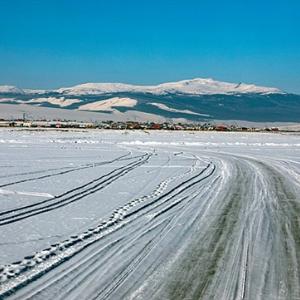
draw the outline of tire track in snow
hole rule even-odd
[[[92,277],[93,270],[100,268],[99,261],[101,262],[103,258],[102,250],[100,251],[97,250],[92,252],[91,253],[89,258],[84,257],[84,262],[81,258],[80,263],[76,263],[74,267],[72,266],[68,270],[64,276],[58,276],[60,277],[55,276],[53,279],[47,280],[46,284],[48,287],[52,285],[56,286],[57,283],[62,284],[62,280],[66,279],[66,281],[68,282],[71,273],[76,272],[77,275],[72,279],[72,285],[77,286],[74,282],[75,278],[77,277],[81,278],[82,276],[87,277],[86,272]],[[200,159],[194,156],[196,163],[191,167],[189,171],[172,177],[167,179],[159,184],[157,188],[151,193],[151,197],[156,197],[156,195],[162,193],[163,191],[171,181],[178,180],[194,172],[199,168],[198,164]],[[66,288],[67,282],[65,288],[59,293],[61,294],[54,296],[64,300],[64,295],[69,293]],[[41,285],[40,290],[34,293],[35,296],[39,295],[39,297],[43,297],[43,288]],[[131,240],[134,234],[130,234],[126,233],[126,238]],[[105,260],[111,259],[115,252],[111,253],[110,251],[110,255]],[[144,199],[144,197],[141,197],[140,200]],[[125,236],[121,239],[124,240]],[[123,247],[122,244],[119,248]],[[138,239],[137,237],[133,239]],[[80,275],[83,273],[85,275]],[[100,264],[104,264],[103,262]],[[80,273],[79,269],[80,267]]]
[[[267,161],[261,162],[256,159],[213,154],[229,161],[233,172],[226,182],[226,188],[222,187],[216,198],[211,196],[206,199],[207,203],[202,203],[199,197],[199,211],[195,211],[195,216],[183,229],[193,231],[194,242],[188,244],[185,251],[166,273],[164,281],[150,281],[151,291],[156,290],[155,295],[143,290],[143,299],[182,299],[186,298],[197,299],[286,299],[299,300],[300,221],[300,203],[296,186],[286,178]],[[46,250],[43,257],[41,253],[27,260],[36,264],[20,275],[13,273],[13,268],[18,269],[22,263],[2,267],[4,271],[0,272],[1,279],[9,273],[12,277],[3,281],[3,285],[11,286],[1,296],[7,295],[22,286],[22,275],[24,285],[44,274],[52,278],[50,281],[37,280],[27,299],[51,296],[51,289],[62,299],[76,297],[79,287],[80,296],[84,297],[84,286],[89,287],[90,280],[94,290],[89,289],[89,298],[118,299],[118,293],[132,295],[130,276],[140,269],[149,254],[164,238],[158,239],[164,231],[168,237],[167,225],[170,219],[177,220],[179,214],[192,203],[192,194],[199,189],[198,183],[193,185],[199,178],[192,176],[190,183],[183,179],[172,193],[164,192],[167,186],[162,183],[160,191],[153,192],[153,197],[146,196],[136,199],[115,210],[109,219],[90,231],[84,232],[85,236],[77,235],[56,247],[63,247],[52,257]],[[109,270],[109,262],[121,255],[126,256],[127,250],[135,248],[140,240],[145,244],[120,268],[120,272],[115,273],[112,281],[97,287],[97,276],[108,276],[102,270]],[[74,268],[66,269],[62,275],[49,271],[64,262],[73,264]],[[144,270],[140,284],[148,280],[148,270]],[[201,177],[205,177],[214,169],[211,165]],[[154,265],[149,272],[159,271],[159,265]],[[154,225],[149,228],[137,227],[145,223]],[[59,295],[59,290],[55,290],[56,285],[66,289]],[[119,232],[119,236],[111,242],[109,237]],[[62,255],[55,265],[56,255]],[[86,259],[82,261],[75,256],[78,255]],[[152,215],[150,219],[144,217]]]
[[[188,193],[189,194],[180,198],[176,198],[179,194],[179,193],[171,197],[177,199],[166,207],[156,212],[151,218],[150,223],[165,214],[172,212],[169,216],[160,223],[164,225],[159,231],[156,230],[154,237],[149,240],[146,244],[134,257],[129,264],[124,267],[110,282],[107,286],[91,298],[92,300],[101,299],[114,299],[113,293],[118,289],[119,289],[124,282],[139,266],[147,257],[150,253],[167,235],[174,227],[176,223],[180,216],[184,214],[189,207],[190,202],[194,200],[201,194],[201,190],[196,190],[196,192]],[[204,176],[201,180],[197,180],[195,184],[199,184],[203,180],[208,178],[214,173],[215,169],[209,173],[209,175]],[[184,191],[190,190],[188,189],[195,185],[188,185]],[[153,210],[169,201],[168,201],[156,206]],[[178,209],[174,210],[176,206],[180,206]],[[136,237],[137,240],[142,237]],[[145,214],[149,214],[148,210]]]
[[[38,180],[52,177],[62,175],[73,172],[96,167],[101,166],[108,164],[115,163],[113,162],[119,161],[129,155],[131,153],[127,153],[127,154],[120,156],[112,160],[104,161],[105,162],[91,163],[87,164],[83,166],[77,167],[63,171],[51,174],[48,174],[36,177],[28,178],[0,185],[0,188],[27,182],[34,181]],[[64,168],[63,168],[61,169],[66,169]],[[44,171],[47,172],[47,171],[48,170]],[[39,172],[44,172],[42,171],[41,171]]]
[[[179,271],[173,270],[175,275],[170,274],[171,282],[158,297],[152,299],[181,299],[185,298],[192,299],[300,299],[299,286],[300,236],[300,224],[299,220],[300,206],[295,193],[289,183],[281,174],[266,163],[260,162],[254,159],[239,158],[234,164],[240,171],[231,179],[232,183],[229,194],[221,201],[228,204],[216,215],[212,215],[212,223],[201,227],[202,231],[199,238],[190,247],[178,267]]]
[[[97,192],[134,169],[148,161],[151,155],[146,155],[146,154],[137,160],[128,164],[128,165],[118,168],[106,174],[83,185],[75,188],[55,197],[29,205],[24,206],[19,208],[6,211],[0,213],[0,226],[9,224],[14,223],[21,220],[60,208],[80,200],[89,195]]]
[[[70,254],[70,248],[75,245],[84,241],[87,240],[86,245],[81,247],[84,249],[89,245],[102,238],[102,234],[108,234],[118,228],[122,227],[131,220],[125,220],[123,225],[121,221],[126,218],[126,214],[123,219],[124,212],[128,211],[132,207],[136,206],[136,205],[149,199],[149,197],[142,197],[132,201],[123,207],[115,211],[109,219],[105,222],[100,223],[97,227],[89,230],[78,236],[74,236],[70,239],[58,244],[51,246],[51,248],[43,250],[35,255],[27,257],[22,261],[14,263],[9,266],[3,267],[0,271],[0,280],[5,283],[8,279],[16,277],[15,286],[13,289],[8,281],[6,291],[1,294],[4,295],[9,295],[17,287],[22,287],[24,283],[33,280],[37,277],[41,276],[45,271],[38,271],[36,275],[33,271],[33,276],[27,276],[24,277],[23,272],[27,273],[27,271],[40,264],[45,261],[47,270],[53,268],[64,261],[69,259],[76,254],[77,250],[73,248],[74,253]],[[151,196],[156,197],[167,185],[165,180],[157,188]],[[191,172],[193,172],[198,168],[192,167]],[[53,263],[49,263],[49,262],[54,255]],[[177,177],[181,178],[185,174],[182,174]],[[199,176],[204,172],[202,171],[196,176]],[[176,186],[182,190],[181,185]],[[117,225],[115,229],[110,227]],[[92,237],[93,237],[92,241],[87,241]],[[195,176],[190,179],[193,180]],[[21,285],[19,281],[23,282]]]

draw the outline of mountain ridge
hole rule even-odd
[[[46,90],[22,89],[15,86],[0,86],[0,93],[17,93],[38,94],[52,92],[71,95],[91,95],[126,92],[137,93],[147,93],[155,95],[175,94],[198,95],[230,94],[246,94],[250,93],[265,94],[283,94],[284,92],[277,88],[271,87],[260,86],[252,84],[241,83],[232,83],[219,81],[209,78],[195,78],[193,79],[184,80],[173,82],[168,82],[155,85],[137,85],[121,83],[85,83],[69,87],[63,87],[58,89]]]
[[[300,122],[300,95],[286,93],[278,89],[240,83],[229,83],[217,81],[210,79],[201,79],[179,81],[152,86],[140,86],[116,83],[91,83],[79,85],[69,88],[63,88],[55,90],[21,90],[16,87],[10,86],[0,87],[0,112],[6,108],[5,104],[20,105],[36,111],[40,108],[53,108],[64,110],[64,115],[69,115],[69,119],[75,119],[79,112],[92,112],[101,118],[107,120],[125,119],[132,117],[134,121],[139,114],[144,121],[160,118],[166,120],[185,120],[195,122],[199,122],[215,120],[243,120],[257,122],[272,121],[281,122]]]

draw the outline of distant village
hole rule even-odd
[[[47,120],[35,120],[37,121],[20,119],[14,120],[6,120],[0,119],[0,127],[32,128],[73,129],[96,129],[119,130],[167,130],[174,131],[172,130],[183,131],[231,131],[254,132],[262,132],[267,131],[276,132],[280,131],[278,127],[267,127],[261,128],[240,126],[236,125],[232,125],[205,123],[177,123],[167,122],[161,123],[128,121],[124,122],[118,121],[84,122],[64,120],[55,120],[51,121]]]

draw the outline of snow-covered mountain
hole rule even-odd
[[[60,93],[75,95],[102,94],[108,93],[125,92],[148,93],[156,95],[173,94],[209,95],[218,94],[231,94],[258,93],[262,94],[277,93],[282,93],[282,91],[276,88],[257,86],[252,84],[236,83],[230,83],[218,81],[211,79],[196,78],[196,79],[177,81],[179,82],[170,82],[157,85],[145,86],[116,83],[90,83],[82,84],[67,88],[61,88],[57,90]]]
[[[34,111],[53,108],[63,110],[63,115],[68,115],[67,119],[76,119],[79,114],[93,114],[93,118],[106,120],[127,119],[159,120],[180,120],[199,121],[222,120],[243,120],[259,122],[273,122],[277,121],[284,122],[300,122],[300,96],[283,92],[276,88],[258,86],[251,84],[222,82],[211,79],[204,79],[196,78],[196,79],[165,83],[157,85],[145,86],[116,83],[88,83],[66,88],[62,88],[55,90],[34,90],[22,89],[12,86],[0,86],[0,115],[8,107],[20,105],[19,110]],[[42,116],[48,119],[48,113]]]
[[[198,95],[233,94],[242,94],[253,93],[260,94],[283,93],[282,91],[276,88],[259,86],[253,84],[237,83],[231,83],[218,81],[211,79],[196,78],[196,79],[177,81],[179,82],[171,82],[154,85],[135,85],[119,83],[87,83],[78,85],[71,87],[61,88],[49,91],[43,90],[21,89],[14,86],[0,86],[0,93],[17,94],[42,94],[48,92],[55,92],[60,94],[73,95],[97,95],[113,93],[146,93],[155,95],[176,94]]]
[[[21,89],[15,86],[9,85],[3,85],[1,86],[0,87],[0,93],[5,94],[24,94],[24,91]]]

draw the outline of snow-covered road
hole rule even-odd
[[[252,133],[131,132],[98,131],[68,132],[48,132],[0,130],[0,298],[17,299],[300,299],[300,135]]]

